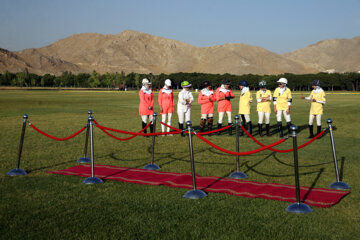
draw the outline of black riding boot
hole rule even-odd
[[[278,125],[278,129],[280,136],[280,138],[283,138],[283,131],[282,126],[282,122],[278,122],[277,125]]]
[[[269,136],[270,136],[270,125],[268,124],[266,124],[266,135]]]
[[[291,122],[287,122],[288,135],[290,135],[291,132],[290,127],[292,125]]]
[[[248,132],[252,135],[252,123],[250,120],[247,124],[247,128]]]
[[[317,126],[317,135],[320,134],[321,130],[321,126]],[[318,140],[320,138],[319,136]]]
[[[309,137],[307,138],[311,138],[309,139],[314,138],[313,129],[313,125],[308,125],[309,131]]]
[[[232,127],[233,124],[232,123],[228,123],[229,126],[231,126],[229,129],[228,127],[228,133],[230,137],[232,134]]]
[[[200,122],[200,132],[203,132],[205,127],[206,121],[206,119],[201,119]]]
[[[239,136],[244,136],[244,132],[240,126],[240,130],[239,128],[240,132],[239,130]],[[245,122],[241,122],[241,126],[246,127],[246,126]]]
[[[222,128],[222,124],[220,123],[218,123],[218,129]],[[219,132],[217,132],[218,137],[221,133],[220,130]]]
[[[147,124],[146,123],[142,121],[142,129],[144,129],[145,128]],[[143,133],[147,133],[147,132],[146,128],[143,132]]]
[[[260,138],[261,137],[263,137],[262,128],[262,124],[258,124],[258,129]]]
[[[209,117],[208,120],[208,131],[212,131],[213,123],[213,117]],[[207,135],[210,136],[211,136],[211,134]]]
[[[183,124],[179,123],[178,122],[179,128],[182,132],[181,131],[181,136],[184,137],[185,137],[185,135],[183,131]]]

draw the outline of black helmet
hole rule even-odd
[[[231,82],[229,80],[225,79],[223,81],[222,79],[222,84],[225,85],[231,85]]]
[[[211,86],[211,83],[208,81],[204,81],[203,83],[203,87],[206,88],[209,86]]]
[[[315,79],[315,80],[312,81],[312,86],[320,86],[321,84],[320,80]]]
[[[245,80],[243,80],[239,82],[239,86],[241,86],[248,87],[249,85],[247,81]]]

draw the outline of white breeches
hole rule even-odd
[[[221,124],[222,124],[225,112],[219,112],[219,118],[218,123]],[[228,119],[228,123],[232,123],[231,113],[230,111],[226,111],[227,117]]]
[[[149,121],[147,120],[152,121],[153,117],[153,115],[141,115],[141,118],[144,123],[147,123]]]
[[[212,115],[214,114],[201,114],[201,119],[206,119],[214,116]]]
[[[315,117],[316,116],[316,118],[317,126],[321,126],[321,121],[322,115],[312,115],[310,113],[309,118],[309,125],[313,125],[313,121]]]
[[[287,122],[291,122],[290,114],[288,114],[287,115],[286,110],[278,110],[276,115],[278,123],[279,122],[283,121],[282,120],[282,119],[281,115],[283,114],[286,121]]]
[[[180,124],[183,124],[185,119],[185,123],[186,122],[191,120],[191,113],[190,109],[185,112],[181,111],[178,111],[178,119]]]
[[[263,122],[265,116],[265,124],[269,124],[270,122],[270,113],[266,112],[258,112],[258,123],[260,124],[264,123]]]
[[[168,114],[164,114],[160,115],[162,116],[162,122],[167,124],[167,125],[171,126],[172,113],[166,113]],[[166,126],[162,125],[161,124],[162,132],[165,132],[165,127]],[[167,132],[171,131],[170,130],[169,126],[168,128],[167,126]],[[166,123],[166,118],[168,118],[168,120]]]

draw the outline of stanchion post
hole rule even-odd
[[[95,176],[94,167],[94,145],[93,130],[93,126],[94,124],[93,119],[94,121],[93,116],[90,115],[88,118],[90,127],[90,143],[91,161],[91,177],[86,178],[83,182],[83,184],[96,184],[103,183],[103,181],[99,178]]]
[[[27,113],[26,115],[25,113],[23,116],[23,122],[21,135],[20,140],[18,155],[17,163],[16,168],[15,168],[11,170],[6,174],[9,176],[14,176],[24,175],[28,174],[22,169],[20,169],[20,165],[22,152],[24,140],[25,135],[26,125],[28,117]]]
[[[332,152],[333,159],[336,178],[336,182],[334,182],[331,184],[330,184],[329,188],[341,190],[348,189],[350,189],[350,187],[347,183],[340,181],[338,166],[336,152],[334,139],[333,132],[332,119],[328,118],[327,121],[329,127],[330,137]]]
[[[248,178],[248,177],[245,173],[241,172],[240,173],[240,168],[239,155],[237,155],[236,158],[236,171],[232,172],[229,176],[229,178],[240,179],[244,178]],[[239,134],[240,136],[239,127],[239,115],[235,115],[235,119],[236,129],[236,152],[239,152]]]
[[[154,162],[154,156],[155,140],[155,135],[153,135],[152,138],[152,147],[151,160],[150,164],[147,164],[144,168],[144,169],[149,170],[157,170],[161,168],[156,164]],[[153,133],[157,132],[156,131],[156,123],[157,113],[154,112],[153,115],[152,123],[153,127]]]
[[[184,198],[193,199],[199,199],[207,196],[207,195],[204,191],[200,190],[197,189],[196,182],[195,167],[193,150],[192,135],[192,131],[191,127],[192,125],[191,121],[187,121],[186,124],[188,129],[189,145],[190,158],[192,175],[193,187],[193,189],[188,191],[184,196]]]
[[[87,157],[88,141],[89,136],[90,124],[89,117],[93,115],[91,114],[94,113],[90,110],[88,110],[88,119],[86,127],[86,133],[85,140],[84,153],[83,157],[79,158],[77,161],[77,162],[82,163],[87,163],[91,162],[91,159]]]
[[[296,202],[290,205],[286,208],[286,211],[292,213],[307,213],[312,212],[312,210],[307,204],[300,202],[300,189],[299,176],[298,163],[297,134],[298,127],[294,125],[291,125],[290,129],[292,134],[288,135],[293,138],[293,143],[294,163],[295,180],[296,190]]]

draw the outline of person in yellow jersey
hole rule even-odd
[[[283,115],[286,121],[288,132],[290,132],[291,120],[290,113],[290,109],[292,101],[292,96],[291,91],[287,86],[288,82],[286,78],[281,78],[277,81],[279,86],[279,87],[275,89],[273,96],[274,112],[276,114],[277,122],[279,133],[281,139],[283,137],[282,120],[282,115]]]
[[[268,136],[270,136],[270,122],[271,106],[270,108],[272,98],[270,90],[266,89],[266,81],[263,80],[259,82],[259,91],[257,91],[256,96],[257,103],[258,121],[258,125],[259,133],[260,137],[263,137],[262,128],[264,118],[265,116],[266,134]]]
[[[247,129],[247,130],[251,135],[252,133],[252,125],[250,117],[250,105],[252,102],[252,97],[251,93],[249,89],[249,85],[247,81],[245,80],[241,81],[240,80],[239,86],[241,91],[239,103],[239,113],[241,117],[243,123],[246,123]]]
[[[311,101],[311,105],[309,119],[309,126],[308,124],[309,130],[309,134],[310,132],[309,138],[313,138],[314,137],[313,130],[313,122],[315,117],[316,117],[317,127],[317,133],[318,135],[321,131],[321,120],[323,112],[323,106],[326,102],[325,96],[325,92],[323,90],[320,85],[321,85],[320,80],[313,80],[312,85],[313,90],[312,91],[309,97],[303,97],[305,96],[300,97],[303,99],[310,100]]]

